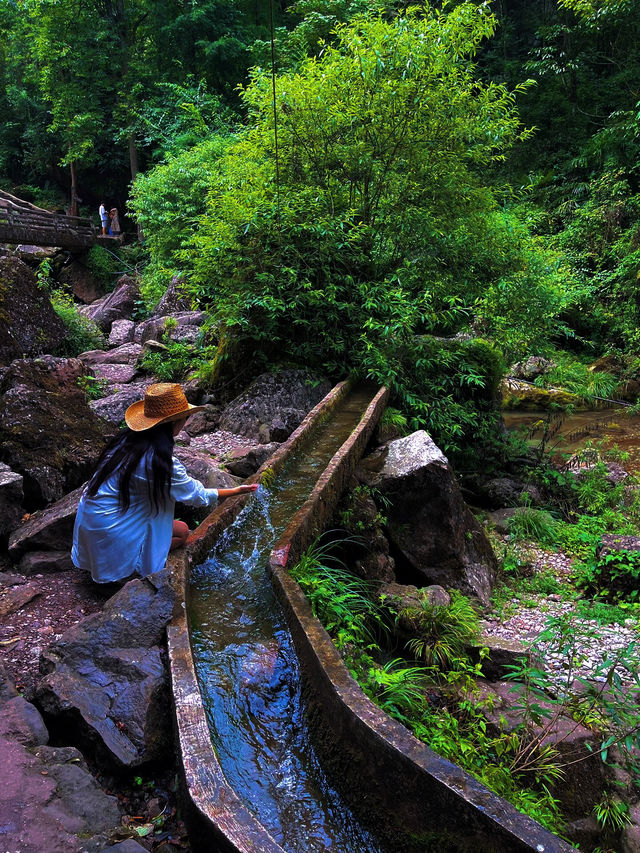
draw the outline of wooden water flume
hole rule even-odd
[[[286,571],[327,524],[386,404],[388,392],[382,388],[374,394],[349,438],[340,446],[273,549],[268,563],[273,585],[283,607],[300,664],[314,744],[337,787],[342,790],[354,813],[386,842],[394,853],[417,853],[430,850],[487,853],[568,851],[572,848],[512,807],[455,765],[436,755],[367,699],[349,673],[325,631],[313,615],[303,593]],[[215,509],[191,536],[186,549],[170,558],[180,606],[168,630],[168,646],[187,807],[194,849],[260,853],[284,851],[238,797],[225,778],[211,740],[191,649],[186,607],[190,566],[202,562],[218,536],[231,524],[244,505],[243,498],[231,498]],[[267,468],[277,475],[288,459],[350,392],[348,383],[340,383],[319,403],[295,432],[248,482],[258,482]]]

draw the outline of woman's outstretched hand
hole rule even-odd
[[[252,484],[247,484],[231,488],[223,488],[218,490],[218,498],[226,498],[232,496],[254,492],[259,488],[259,484],[256,483]]]
[[[259,486],[258,482],[253,484],[242,485],[238,487],[240,493],[254,492],[258,490]]]

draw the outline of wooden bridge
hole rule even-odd
[[[0,191],[0,243],[52,246],[77,250],[87,249],[96,244],[111,245],[115,242],[120,242],[121,238],[104,236],[89,218],[77,217],[54,213],[39,208],[8,193]]]

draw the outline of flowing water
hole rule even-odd
[[[206,561],[192,571],[189,611],[194,659],[213,742],[226,779],[244,803],[281,846],[292,853],[309,853],[331,850],[343,853],[384,853],[385,848],[358,823],[322,772],[307,729],[301,701],[301,686],[296,656],[282,611],[272,591],[265,569],[271,549],[297,510],[301,507],[334,454],[354,429],[373,394],[356,390],[322,423],[289,462],[268,491],[262,486],[215,546]]]
[[[581,411],[560,418],[554,426],[557,431],[548,443],[548,449],[559,457],[564,454],[572,454],[584,448],[587,441],[597,442],[604,441],[605,447],[617,446],[619,450],[629,453],[629,457],[624,466],[629,472],[640,473],[640,415],[630,414],[628,409],[601,409]],[[518,429],[527,434],[537,423],[544,422],[550,413],[544,412],[504,411],[503,416],[507,429]],[[530,435],[529,442],[534,445],[538,445],[542,432],[538,429]]]

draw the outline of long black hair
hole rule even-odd
[[[163,508],[170,489],[172,466],[172,453],[174,445],[173,422],[161,424],[144,431],[136,431],[126,428],[109,441],[98,460],[97,468],[87,486],[86,494],[93,498],[102,484],[113,472],[118,472],[119,505],[124,513],[130,506],[130,484],[132,476],[144,456],[145,458],[145,474],[149,499],[155,515]]]

